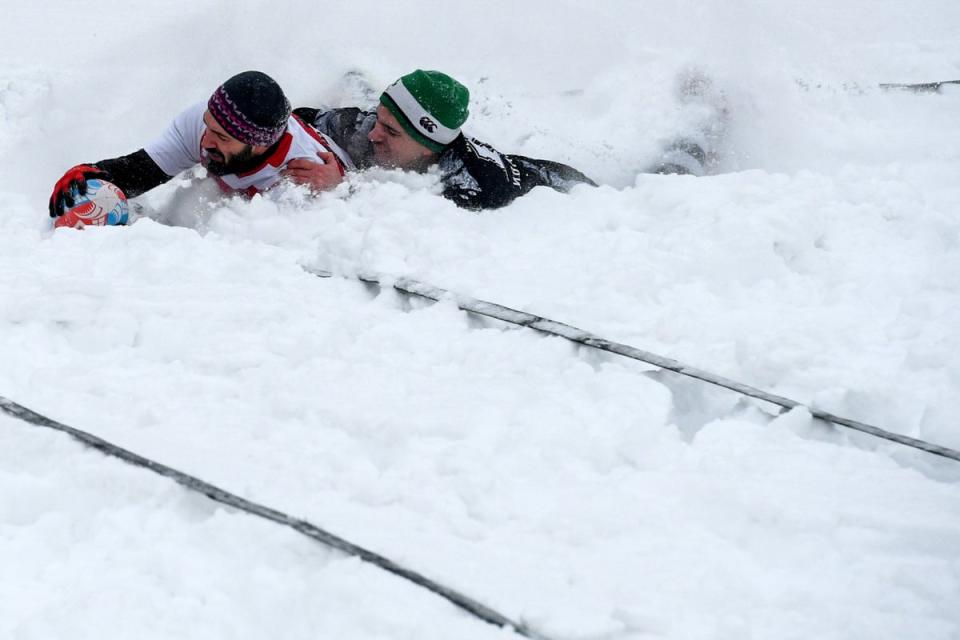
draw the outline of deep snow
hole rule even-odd
[[[8,7],[0,73],[0,395],[251,498],[294,514],[420,570],[557,638],[955,638],[960,636],[960,471],[951,462],[812,423],[802,410],[774,418],[770,408],[648,367],[465,315],[449,303],[430,305],[364,286],[347,277],[362,270],[409,276],[563,321],[837,413],[960,449],[955,405],[960,391],[960,91],[923,95],[879,92],[876,83],[960,78],[960,8],[947,1],[814,3],[714,2],[542,2],[458,5],[423,0],[310,7],[285,3],[69,2]],[[434,596],[274,526],[214,505],[164,480],[83,449],[66,437],[0,418],[0,638],[148,638],[504,638],[512,635],[474,620]],[[433,178],[375,171],[315,200],[288,186],[255,201],[221,200],[187,177],[143,198],[153,217],[127,227],[51,233],[45,202],[55,179],[71,164],[134,151],[233,72],[257,67],[279,79],[296,105],[350,102],[341,75],[358,68],[378,87],[417,67],[447,69],[473,90],[470,132],[504,150],[571,162],[606,186],[560,194],[540,189],[505,209],[474,216],[435,196]],[[675,75],[690,64],[703,65],[726,91],[732,116],[722,174],[706,178],[638,175],[685,119],[673,97]],[[300,265],[330,269],[343,278],[317,279]]]

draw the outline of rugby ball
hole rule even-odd
[[[82,228],[86,226],[102,226],[123,225],[128,222],[129,210],[126,196],[117,186],[107,181],[96,179],[86,180],[86,194],[75,195],[75,205],[67,209],[64,214],[55,219],[54,226],[61,227]]]

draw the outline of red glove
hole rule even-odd
[[[56,183],[49,201],[49,216],[55,218],[63,215],[66,209],[74,206],[76,194],[86,194],[86,180],[96,178],[107,179],[107,173],[94,166],[81,164],[69,169]]]

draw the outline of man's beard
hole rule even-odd
[[[246,170],[253,168],[259,159],[254,157],[253,149],[253,145],[245,145],[243,150],[234,155],[228,160],[218,160],[214,158],[225,158],[222,154],[214,148],[204,150],[206,154],[203,163],[208,172],[214,175],[219,176],[242,173]]]

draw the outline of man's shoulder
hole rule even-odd
[[[546,186],[565,192],[578,183],[594,184],[590,179],[572,167],[556,162],[503,153],[486,143],[471,137],[461,136],[442,153],[438,162],[444,187],[444,195],[462,206],[478,209],[495,208],[503,206],[537,186]]]
[[[189,107],[176,116],[173,121],[161,135],[144,146],[145,151],[156,164],[168,175],[172,176],[200,162],[200,144],[205,127],[204,118],[207,103],[201,102]]]
[[[464,172],[468,172],[481,187],[497,184],[507,185],[514,182],[516,170],[510,156],[504,154],[486,142],[461,134],[440,156],[438,164],[443,176]]]
[[[284,163],[296,158],[316,158],[319,152],[331,152],[336,155],[345,169],[352,170],[356,168],[348,153],[330,136],[318,130],[306,122],[296,114],[292,114],[288,123],[288,131],[292,136],[293,142],[287,152]]]
[[[441,153],[438,163],[444,188],[443,195],[460,206],[471,209],[497,208],[506,204],[518,194],[520,187],[520,176],[513,160],[489,144],[472,137],[461,135]]]
[[[181,135],[192,138],[201,136],[206,126],[204,120],[204,115],[207,109],[207,103],[204,101],[192,105],[180,112],[174,119],[171,127]]]
[[[507,159],[505,155],[491,145],[476,138],[465,136],[461,136],[462,140],[457,140],[452,147],[462,156],[469,159],[491,163],[499,168],[503,168]]]

